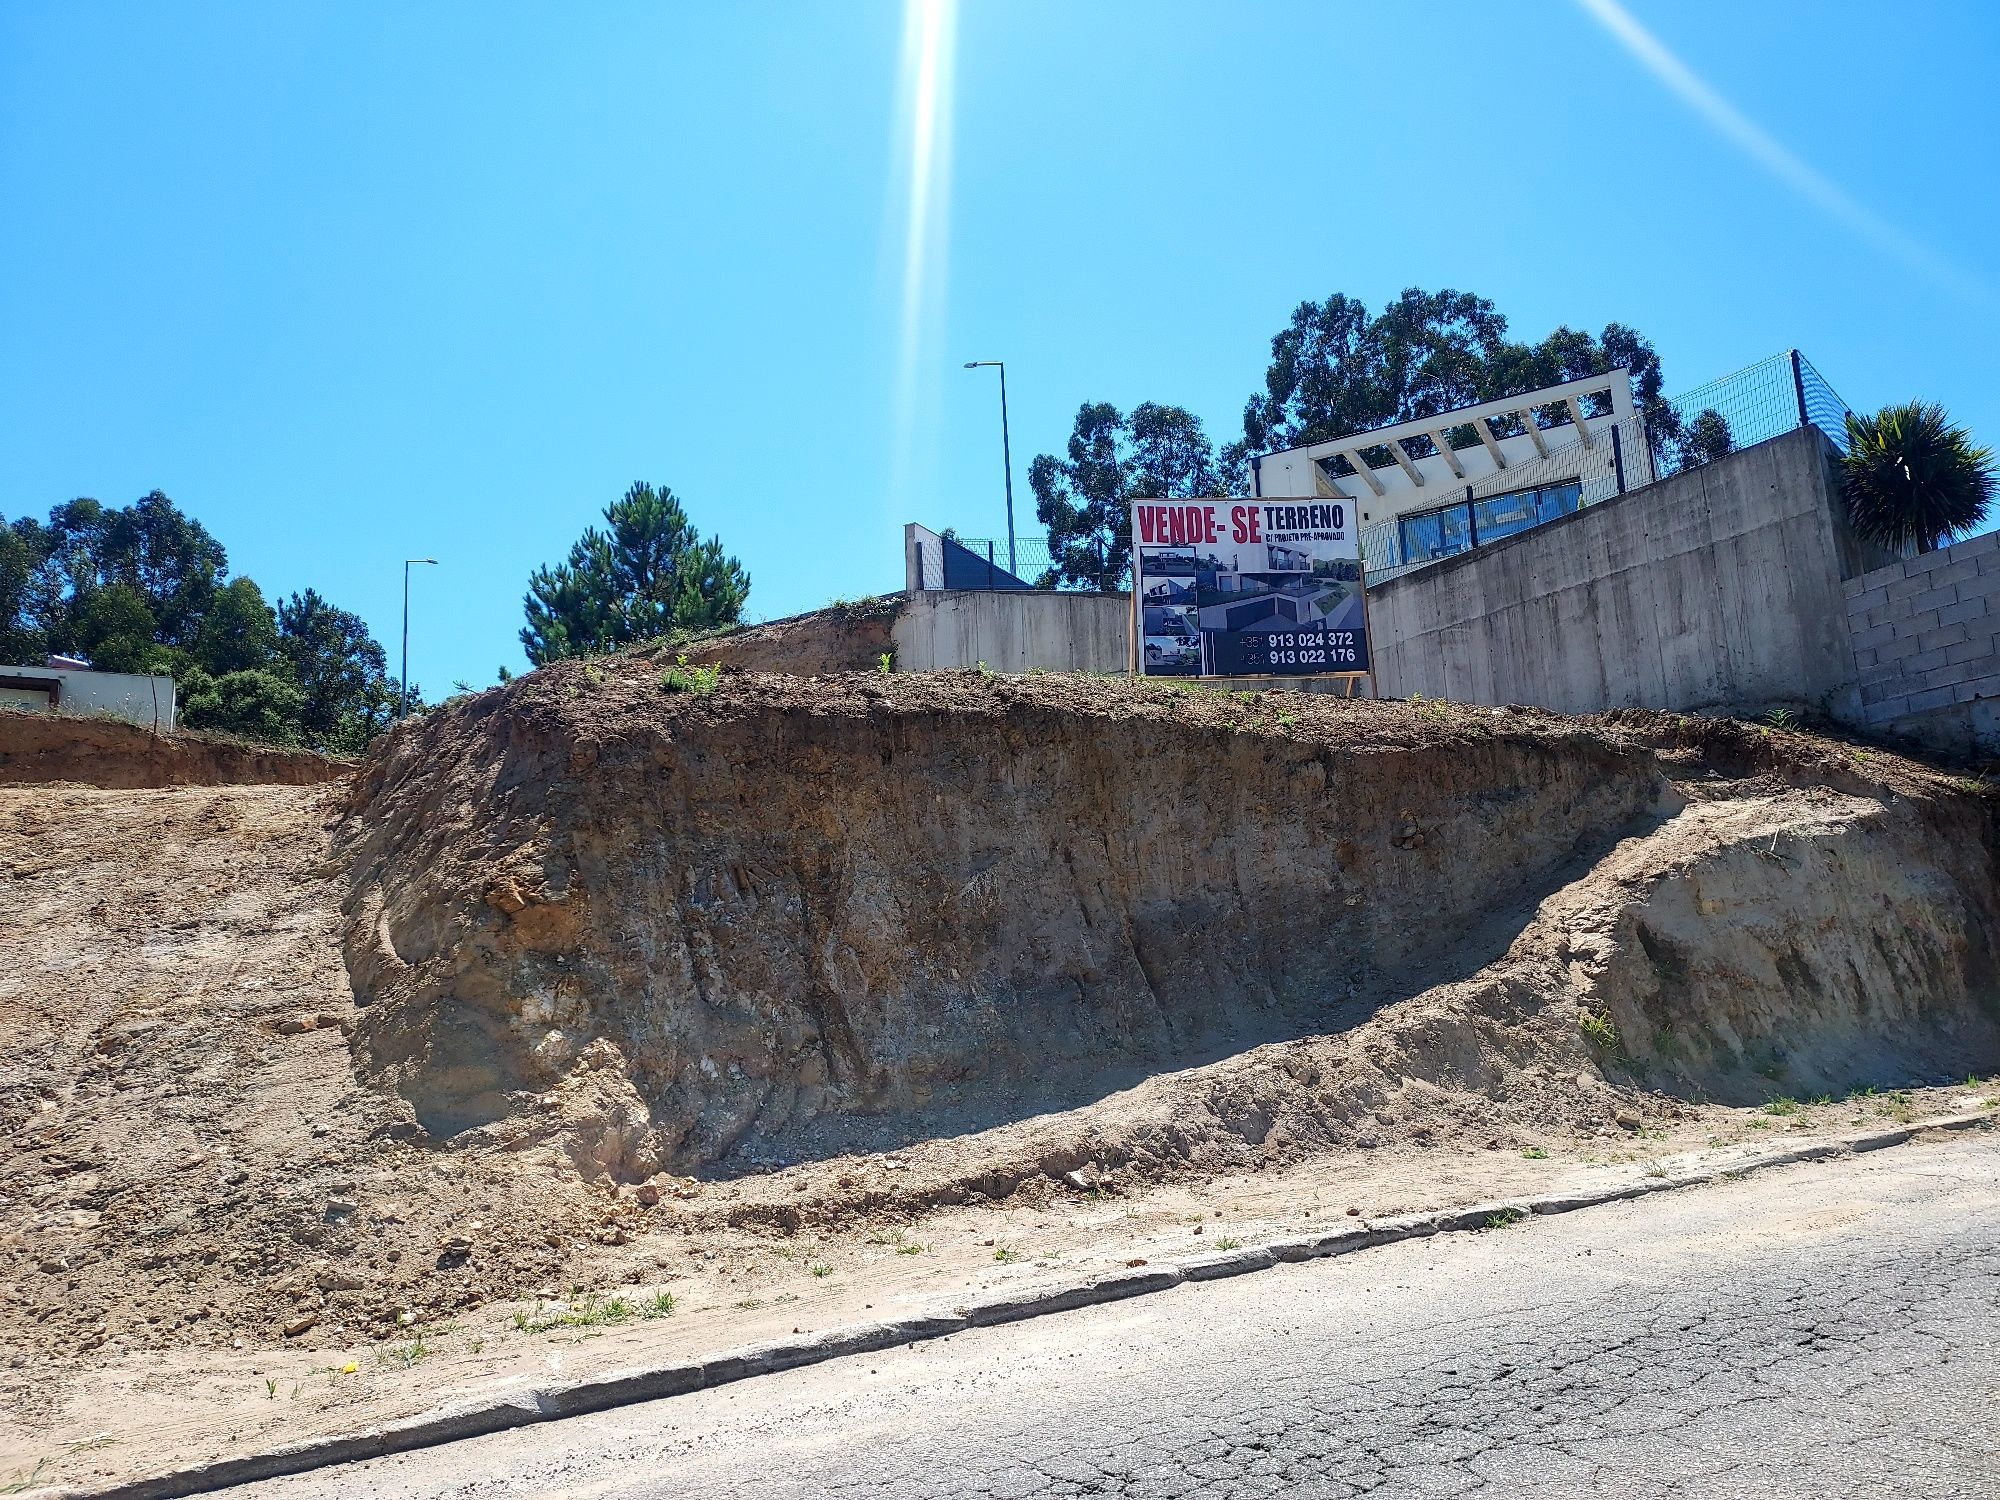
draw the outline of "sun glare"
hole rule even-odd
[[[892,495],[905,493],[925,394],[935,389],[934,367],[941,356],[941,318],[946,280],[956,19],[956,0],[906,0],[897,117],[897,155],[905,166],[899,307],[898,356]]]

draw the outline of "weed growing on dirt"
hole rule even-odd
[[[1788,730],[1796,728],[1799,722],[1797,716],[1790,710],[1783,708],[1777,708],[1770,711],[1764,716],[1767,723],[1779,729]]]
[[[1616,1050],[1619,1043],[1618,1032],[1608,1013],[1603,1011],[1580,1010],[1578,1020],[1579,1029],[1588,1042],[1606,1051]]]
[[[895,1254],[906,1256],[912,1256],[925,1253],[927,1247],[914,1241],[896,1246]]]
[[[278,1383],[276,1379],[268,1378],[264,1381],[266,1389],[267,1399],[275,1399],[277,1387]]]
[[[649,1318],[663,1316],[672,1310],[671,1294],[662,1293],[637,1308],[622,1296],[605,1297],[594,1291],[585,1294],[581,1288],[573,1288],[569,1301],[553,1305],[546,1313],[540,1300],[531,1314],[516,1312],[513,1318],[515,1328],[521,1332],[540,1333],[559,1328],[592,1328],[617,1325],[636,1315]],[[661,1297],[667,1299],[664,1309],[654,1310]]]
[[[1801,1107],[1797,1100],[1786,1096],[1781,1096],[1763,1105],[1763,1112],[1777,1116],[1787,1116],[1797,1114]]]
[[[1222,1236],[1215,1243],[1216,1249],[1224,1251],[1241,1248],[1243,1242],[1240,1238],[1233,1236]]]
[[[997,1263],[1010,1264],[1018,1262],[1024,1258],[1021,1252],[1003,1245],[995,1248],[993,1258]]]
[[[815,1279],[823,1279],[829,1277],[833,1274],[833,1268],[827,1263],[823,1261],[815,1261],[808,1268],[809,1272]]]
[[[13,1479],[5,1485],[0,1485],[0,1495],[17,1495],[37,1487],[39,1477],[50,1461],[45,1457],[38,1460],[32,1469],[23,1475],[21,1471],[17,1470]]]
[[[1663,1165],[1655,1164],[1648,1167],[1645,1174],[1649,1178],[1664,1178],[1668,1175],[1667,1170]]]
[[[650,1320],[670,1316],[675,1310],[676,1300],[670,1292],[660,1291],[639,1304],[638,1313],[641,1318]]]
[[[1895,1119],[1900,1123],[1909,1123],[1914,1117],[1913,1100],[1908,1092],[1897,1090],[1885,1096],[1885,1102],[1876,1108],[1876,1114]]]
[[[399,1364],[406,1369],[412,1368],[423,1359],[437,1351],[425,1344],[424,1339],[420,1335],[409,1344],[390,1347],[382,1352],[384,1361]]]
[[[1488,1230],[1500,1230],[1513,1226],[1526,1218],[1527,1214],[1520,1209],[1508,1208],[1489,1216],[1484,1227]]]
[[[894,651],[885,651],[878,656],[877,671],[882,675],[892,675],[894,668]]]
[[[675,664],[664,672],[661,679],[662,688],[669,693],[686,693],[698,696],[705,696],[715,691],[723,670],[721,664],[703,665],[691,665],[686,652],[676,656]]]
[[[990,681],[998,674],[983,660],[978,660],[976,664],[976,669],[982,678]]]
[[[1531,1146],[1523,1149],[1521,1153],[1524,1158],[1535,1160],[1542,1160],[1547,1159],[1549,1154],[1546,1149],[1538,1146]]]

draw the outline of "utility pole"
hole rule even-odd
[[[417,564],[436,565],[436,558],[405,559],[404,569],[401,678],[400,682],[398,719],[407,718],[409,697],[408,664],[410,567]]]

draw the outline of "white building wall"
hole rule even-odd
[[[169,677],[28,666],[0,665],[0,681],[28,687],[7,693],[8,707],[34,709],[40,706],[34,684],[53,683],[57,710],[64,714],[122,719],[166,733],[176,728],[177,706],[174,681]]]

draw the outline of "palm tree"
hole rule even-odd
[[[1871,418],[1847,414],[1848,452],[1843,460],[1844,486],[1851,526],[1863,538],[1897,549],[1913,544],[1920,553],[1933,550],[1943,541],[1970,532],[1984,517],[1999,485],[1992,450],[1974,446],[1966,429],[1952,424],[1941,404],[1913,402],[1887,406]]]

